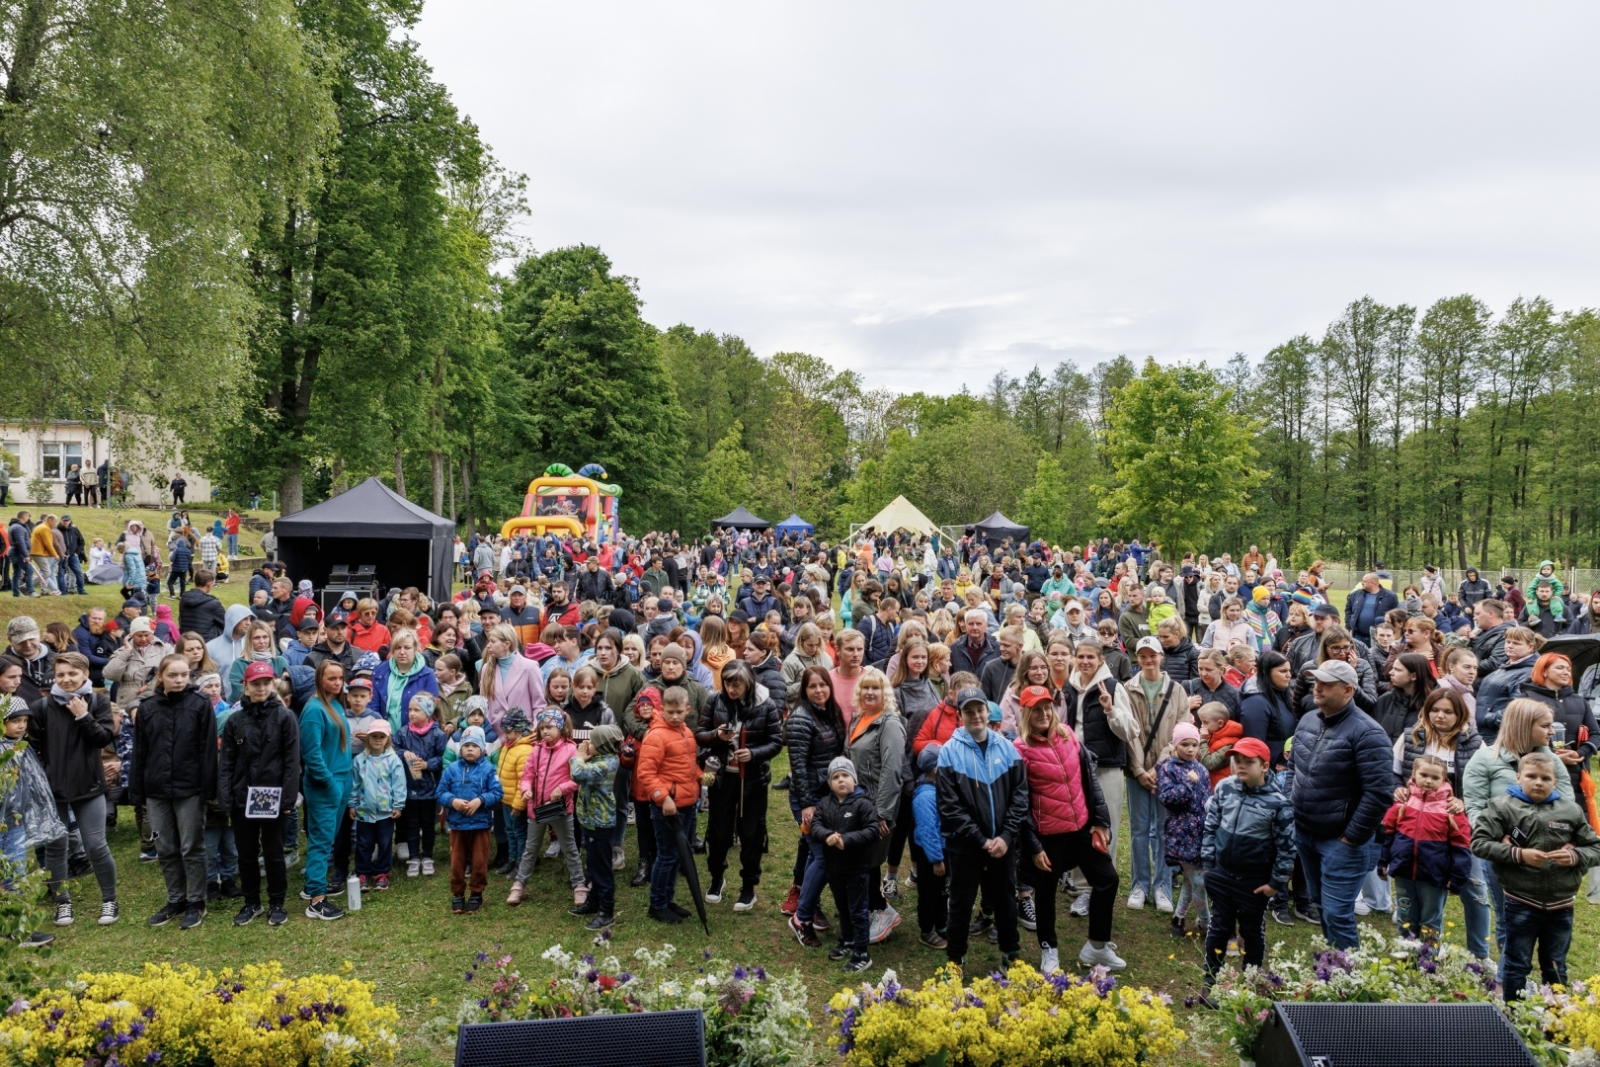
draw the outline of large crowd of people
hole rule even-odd
[[[598,546],[562,537],[477,538],[457,546],[462,591],[437,603],[412,586],[345,598],[324,616],[312,585],[269,561],[249,576],[249,604],[224,608],[213,592],[227,532],[208,530],[175,585],[150,580],[151,532],[132,522],[116,547],[124,572],[122,610],[85,612],[76,628],[13,618],[0,664],[6,745],[28,739],[0,838],[13,872],[42,863],[60,926],[77,921],[68,879],[95,874],[101,925],[119,921],[116,870],[105,829],[127,810],[165,881],[167,903],[147,923],[196,927],[222,898],[238,900],[234,924],[288,921],[289,867],[302,864],[304,915],[337,921],[347,891],[383,892],[395,877],[434,877],[437,850],[447,851],[450,911],[476,913],[500,879],[508,907],[527,901],[540,859],[562,865],[576,918],[597,932],[628,916],[671,925],[684,921],[683,865],[704,863],[703,903],[758,910],[765,853],[794,851],[789,883],[769,893],[797,943],[861,971],[915,894],[916,940],[960,965],[977,937],[1014,959],[1030,934],[1045,972],[1059,970],[1062,915],[1085,924],[1078,963],[1119,970],[1115,903],[1167,913],[1174,937],[1203,936],[1209,975],[1232,953],[1262,963],[1266,922],[1311,924],[1335,948],[1356,946],[1361,916],[1387,913],[1405,938],[1439,940],[1447,896],[1460,898],[1467,951],[1497,963],[1508,996],[1518,995],[1537,957],[1543,981],[1563,981],[1575,901],[1600,902],[1592,779],[1600,673],[1541,645],[1600,622],[1600,595],[1576,601],[1548,565],[1523,594],[1509,576],[1494,590],[1475,570],[1447,591],[1434,568],[1402,590],[1379,568],[1337,603],[1319,564],[1289,576],[1268,553],[1166,558],[1157,546],[1106,540],[1074,548],[865,531],[844,544],[727,529],[695,541],[657,533]],[[20,514],[10,526],[11,546],[57,540],[61,524]],[[768,835],[772,791],[785,792],[795,831],[785,842]]]

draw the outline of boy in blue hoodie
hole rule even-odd
[[[939,816],[935,775],[941,746],[936,743],[927,746],[917,755],[916,767],[920,777],[913,793],[912,859],[916,869],[919,940],[925,946],[942,950],[948,946],[942,931],[949,920],[945,891],[947,870],[944,860],[944,843]]]
[[[487,758],[487,745],[482,727],[470,726],[462,732],[458,759],[445,769],[437,790],[438,803],[445,808],[451,843],[451,909],[454,914],[478,911],[482,906],[482,895],[486,885],[492,835],[492,812],[504,796],[496,770]],[[471,893],[467,896],[469,867]]]
[[[362,889],[388,890],[393,853],[393,832],[396,821],[403,817],[407,798],[407,773],[393,746],[390,725],[387,718],[375,717],[368,730],[364,750],[354,757],[352,763],[352,786],[348,811],[356,829],[355,866]]]

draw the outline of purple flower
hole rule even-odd
[[[279,1027],[286,1027],[293,1021],[293,1017],[289,1015],[281,1014],[278,1016]]]
[[[489,958],[488,954],[482,950],[476,953],[474,958],[476,963],[480,965],[487,962]]]
[[[590,983],[594,983],[599,978],[599,973],[596,969],[591,969],[585,973],[585,980]]]
[[[465,981],[470,982],[474,979],[475,973],[471,970],[469,970],[464,973],[464,977]]]
[[[146,1028],[144,1022],[135,1022],[130,1027],[128,1033],[132,1039],[140,1038],[144,1033]]]
[[[1186,1009],[1193,1009],[1195,1002],[1195,997],[1191,995],[1184,998],[1183,1004]]]
[[[482,998],[477,1002],[478,1006],[482,1009],[487,1009],[489,1005],[489,1001],[488,998]]]
[[[712,950],[706,948],[703,952],[703,959],[708,962],[713,958]]]
[[[1095,978],[1093,984],[1097,995],[1103,998],[1107,996],[1116,986],[1116,979],[1108,973],[1102,973]]]
[[[162,1053],[159,1051],[153,1051],[145,1057],[144,1063],[153,1065],[159,1063],[162,1057]]]
[[[50,1019],[53,1021],[58,1021],[65,1016],[65,1010],[59,1007],[52,1010],[50,1014]],[[152,1009],[146,1009],[147,1013]],[[147,1015],[146,1018],[151,1017]]]
[[[627,972],[623,972],[617,975],[617,980],[619,984],[625,983],[632,980],[634,976]]]
[[[737,980],[743,981],[748,977],[749,973],[743,966],[736,966],[733,972],[733,977]]]

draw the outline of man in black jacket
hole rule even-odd
[[[88,562],[87,548],[81,529],[73,522],[69,514],[62,514],[56,528],[63,538],[66,553],[60,560],[61,573],[69,577],[69,584],[75,583],[78,596],[86,593],[86,581],[82,566]]]
[[[98,688],[104,686],[103,671],[118,647],[113,631],[107,629],[105,608],[92,608],[80,616],[79,625],[73,630],[73,638],[78,650],[88,658],[91,668],[91,683]]]
[[[140,703],[135,721],[133,756],[129,770],[129,802],[144,806],[156,839],[159,860],[166,885],[167,903],[147,921],[150,926],[161,926],[181,914],[181,929],[193,929],[203,921],[208,883],[204,833],[207,803],[216,797],[218,748],[215,716],[208,699],[189,685],[190,666],[179,656],[164,660],[158,672],[156,691]]]
[[[975,608],[968,610],[963,620],[965,639],[956,642],[951,649],[951,662],[950,673],[966,672],[981,678],[983,668],[988,662],[1001,656],[998,642],[987,634],[987,615],[981,610]]]
[[[575,597],[579,602],[591,600],[603,603],[610,603],[613,589],[613,582],[610,574],[599,567],[598,557],[592,554],[587,560],[576,581]]]
[[[1506,659],[1504,648],[1505,634],[1515,624],[1509,617],[1509,606],[1503,601],[1493,598],[1477,601],[1473,608],[1474,620],[1479,632],[1473,640],[1472,650],[1479,660],[1478,686],[1492,672],[1504,666]]]
[[[1478,603],[1491,597],[1492,591],[1489,583],[1481,578],[1477,569],[1469,566],[1465,571],[1465,578],[1459,583],[1458,590],[1459,601],[1462,607],[1469,610]]]
[[[184,632],[193,631],[198,633],[208,642],[222,635],[225,624],[225,607],[211,592],[216,580],[215,572],[202,568],[195,573],[193,587],[185,591],[180,598],[178,611],[179,629]]]
[[[771,761],[783,746],[782,697],[759,700],[754,675],[747,663],[735,660],[723,666],[722,691],[709,699],[695,732],[699,746],[720,763],[720,770],[708,791],[707,864],[710,882],[704,895],[708,903],[719,903],[724,894],[727,857],[737,828],[740,845],[741,891],[733,910],[746,912],[755,906],[765,844]]]
[[[990,701],[999,703],[1013,679],[1024,646],[1025,634],[1021,626],[1007,626],[1000,629],[995,637],[999,648],[999,656],[986,662],[980,675],[980,686]]]
[[[336,609],[330,612],[323,629],[324,635],[323,640],[315,645],[307,655],[304,662],[315,671],[325,659],[332,659],[344,666],[347,677],[353,672],[357,660],[362,652],[347,641],[349,615],[342,610]]]
[[[1393,746],[1380,726],[1355,706],[1354,696],[1358,682],[1355,668],[1341,660],[1330,660],[1312,672],[1316,712],[1302,716],[1286,759],[1288,766],[1286,787],[1294,808],[1297,850],[1311,895],[1320,901],[1323,937],[1337,949],[1354,949],[1359,943],[1354,905],[1366,878],[1377,866],[1379,849],[1374,838],[1393,796]]]
[[[261,870],[257,857],[264,859],[270,910],[269,925],[280,925],[288,920],[285,905],[287,883],[282,819],[246,817],[251,787],[278,789],[279,812],[292,812],[299,789],[301,772],[298,721],[273,690],[270,664],[258,663],[247,667],[242,701],[223,729],[218,771],[218,803],[230,813],[237,840],[244,901],[233,925],[244,926],[261,913]]]

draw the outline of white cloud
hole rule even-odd
[[[1517,295],[1545,294],[1564,308],[1593,304],[1600,289],[1600,147],[1589,120],[1600,101],[1591,58],[1600,6],[1346,3],[1317,9],[1279,5],[538,3],[527,0],[432,0],[417,33],[425,55],[506,164],[529,174],[532,215],[522,229],[540,250],[580,242],[601,245],[621,271],[639,277],[650,321],[741,334],[758,352],[803,349],[862,372],[870,384],[947,390],[1065,358],[1085,366],[1114,354],[1222,361],[1241,349],[1254,357],[1296,332],[1318,333],[1350,298],[1419,303],[1470,291],[1500,308]]]

